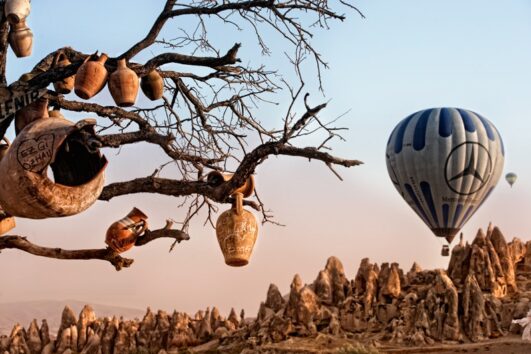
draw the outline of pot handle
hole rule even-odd
[[[57,65],[57,64],[62,56],[64,56],[64,54],[62,50],[58,52],[57,52],[52,63],[52,67],[56,67]]]
[[[146,220],[142,220],[132,225],[132,226],[136,235],[137,234],[139,236],[141,235],[147,230],[148,226],[147,222]]]
[[[243,213],[243,194],[238,192],[236,193],[234,193],[233,196],[235,199],[233,206],[235,210],[237,215],[242,215]]]
[[[89,55],[84,59],[83,64],[84,64],[92,58],[95,57],[97,57],[98,51],[97,51],[94,53]]]

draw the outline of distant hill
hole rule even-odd
[[[89,302],[73,300],[58,301],[52,300],[45,300],[43,301],[18,302],[10,303],[0,303],[0,334],[9,334],[14,325],[18,323],[27,328],[32,320],[36,318],[40,327],[41,319],[46,319],[50,328],[50,333],[55,333],[59,327],[61,318],[62,311],[66,305],[70,306],[77,316],[85,304],[90,304],[98,317],[116,316],[118,317],[122,316],[126,319],[142,318],[147,310],[113,306],[98,304],[94,304]]]

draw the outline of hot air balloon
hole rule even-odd
[[[388,172],[395,187],[405,200],[437,237],[444,237],[450,244],[458,232],[492,192],[502,173],[504,161],[504,146],[498,131],[492,123],[480,115],[471,111],[455,108],[434,108],[417,112],[402,120],[392,132],[387,145],[386,156]]]
[[[515,173],[509,172],[511,173],[507,173],[505,177],[506,180],[510,185],[512,189],[513,184],[515,183],[517,179],[517,175]]]

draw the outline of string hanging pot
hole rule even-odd
[[[33,34],[30,28],[26,25],[25,20],[21,20],[21,21],[15,24],[10,24],[10,31],[8,36],[8,40],[11,47],[14,53],[18,57],[25,57],[30,56],[32,52],[33,38]]]
[[[7,214],[15,216],[37,219],[75,215],[85,210],[95,202],[103,189],[104,181],[104,170],[108,162],[99,151],[100,144],[96,137],[94,127],[97,122],[93,119],[86,119],[75,123],[59,118],[37,119],[25,126],[7,150],[6,154],[0,161],[0,197],[0,204]],[[53,179],[49,177],[47,173],[53,173]]]
[[[151,70],[146,76],[142,77],[140,86],[144,94],[148,98],[153,101],[162,98],[163,94],[163,80],[159,73],[155,70]]]
[[[104,65],[108,58],[108,56],[103,52],[99,58],[96,54],[87,57],[76,73],[74,83],[74,88],[76,95],[83,99],[90,99],[102,90],[107,80],[108,73]]]
[[[53,83],[54,88],[57,93],[64,94],[68,94],[74,89],[75,75],[73,75],[60,80]],[[71,63],[67,56],[63,52],[59,52],[54,59],[53,67],[65,67],[70,65]]]
[[[134,105],[138,93],[139,85],[139,79],[135,72],[127,67],[125,59],[120,59],[116,70],[110,75],[108,85],[109,90],[116,104],[121,107],[128,107]]]
[[[216,234],[222,252],[227,265],[236,267],[247,265],[251,256],[252,252],[258,233],[258,224],[255,215],[243,208],[243,195],[240,193],[235,193],[235,202],[232,208],[222,213],[218,219],[216,225]]]
[[[31,8],[29,0],[6,0],[4,3],[4,12],[6,17],[10,24],[14,25],[24,20],[30,13]]]
[[[134,246],[137,239],[140,235],[144,233],[148,226],[147,221],[147,216],[135,206],[127,215],[127,216],[115,222],[107,229],[105,243],[117,253],[121,253],[130,249]]]

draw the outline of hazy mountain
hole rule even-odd
[[[16,323],[19,323],[26,328],[34,318],[38,320],[39,327],[42,319],[47,319],[50,329],[50,334],[55,334],[60,325],[61,315],[64,308],[67,305],[71,307],[77,316],[85,304],[92,306],[97,316],[97,317],[118,316],[122,316],[126,319],[142,318],[146,311],[138,309],[113,306],[97,304],[93,304],[89,302],[73,300],[58,301],[52,300],[6,303],[0,303],[0,334],[8,334]]]

